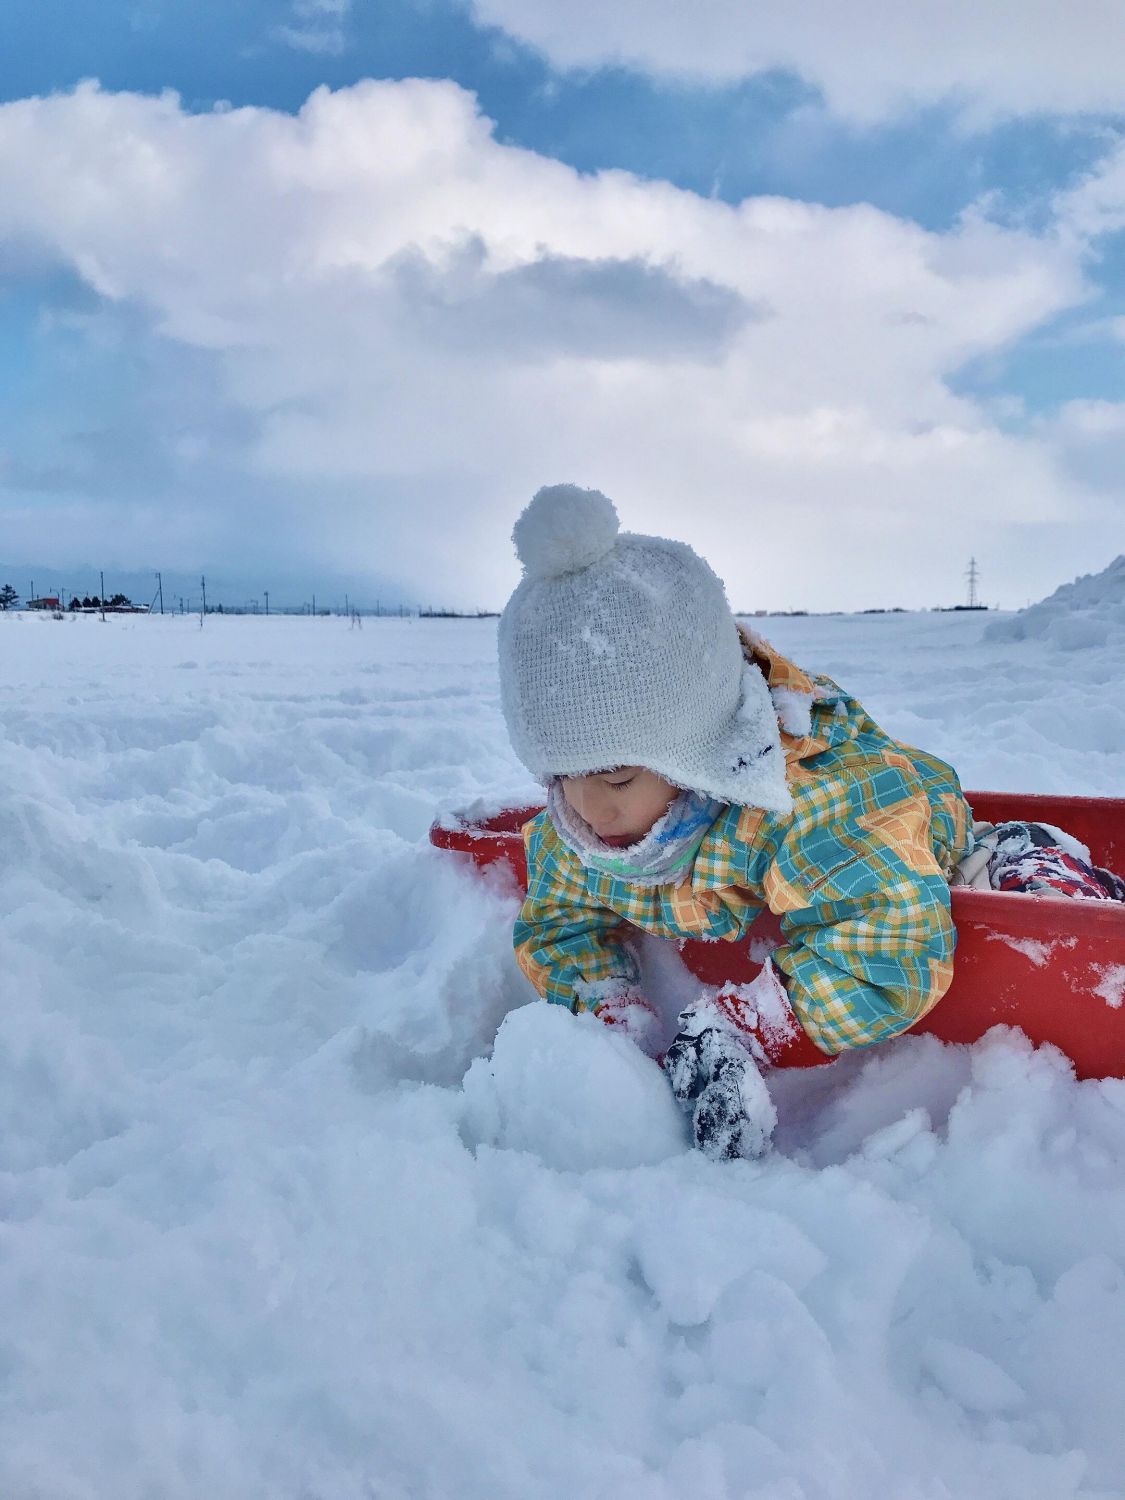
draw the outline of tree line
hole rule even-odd
[[[77,611],[81,609],[118,608],[132,608],[132,600],[122,593],[118,593],[103,600],[98,596],[73,596],[67,606],[68,611]],[[0,610],[6,611],[16,606],[21,597],[11,584],[7,583],[0,590]]]

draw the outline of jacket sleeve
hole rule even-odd
[[[624,941],[626,926],[618,914],[597,905],[589,895],[579,861],[564,847],[543,815],[528,824],[524,834],[528,857],[529,889],[516,921],[513,938],[518,964],[543,998],[577,1012],[591,1010],[631,989],[638,977],[636,959]]]
[[[774,963],[787,977],[789,998],[806,1032],[821,1050],[830,1054],[876,1044],[910,1028],[936,1004],[951,983],[955,942],[948,885],[937,864],[930,836],[930,808],[924,793],[917,791],[844,820],[842,829],[821,830],[821,839],[805,840],[805,854],[818,847],[830,859],[819,862],[813,878],[794,879],[781,850],[765,880],[771,907],[782,914],[783,946],[774,953]]]

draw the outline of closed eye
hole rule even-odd
[[[622,790],[629,786],[633,783],[634,778],[631,777],[627,780],[615,783],[607,783],[613,790]]]

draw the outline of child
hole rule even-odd
[[[799,1027],[823,1054],[868,1046],[906,1031],[938,1002],[951,981],[954,943],[948,877],[972,845],[971,816],[953,769],[935,757],[893,740],[830,678],[808,675],[734,620],[718,577],[687,545],[659,538],[620,533],[613,504],[598,492],[562,485],[538,491],[512,533],[525,572],[500,621],[499,644],[503,709],[516,754],[548,788],[548,806],[525,827],[530,885],[513,934],[519,963],[542,996],[575,1011],[591,1010],[655,1052],[658,1024],[642,994],[623,922],[662,936],[739,940],[765,906],[780,916],[784,943],[739,994],[706,995],[680,1014],[678,1035],[662,1060],[675,1094],[691,1112],[696,1145],[721,1157],[758,1154],[767,1145],[770,1115],[759,1073],[779,1035]]]

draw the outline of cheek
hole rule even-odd
[[[581,784],[567,785],[564,781],[562,788],[564,799],[575,813],[582,818],[586,818],[588,807],[588,799]]]
[[[644,826],[647,831],[667,812],[675,793],[665,793],[661,788],[648,788],[645,792],[637,797],[634,807],[630,810],[632,820],[636,826]]]
[[[678,794],[678,789],[665,786],[654,794],[655,816],[653,821],[665,815]]]

